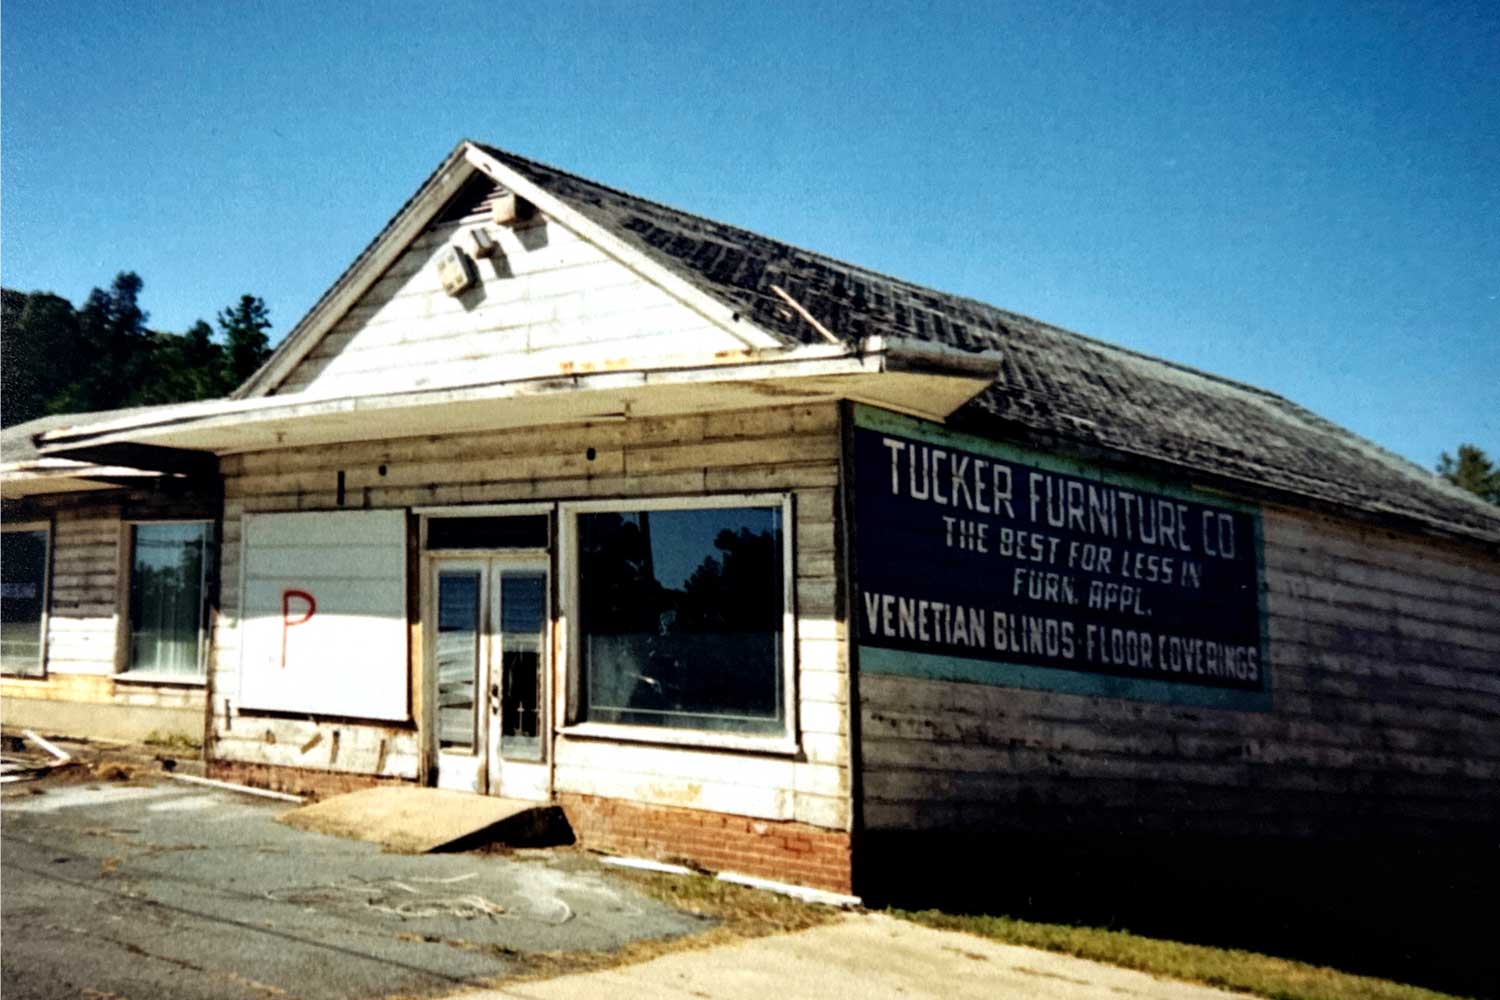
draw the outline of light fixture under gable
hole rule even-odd
[[[438,257],[436,264],[438,275],[443,288],[448,295],[456,297],[477,283],[477,274],[472,259],[460,248],[449,244]]]
[[[469,254],[476,259],[485,259],[494,255],[497,250],[497,245],[487,229],[481,226],[468,230]]]

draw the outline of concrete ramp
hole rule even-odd
[[[562,821],[558,807],[548,804],[421,787],[392,785],[376,787],[340,795],[282,813],[278,821],[303,830],[374,842],[401,853],[423,853],[496,842],[516,844],[537,842]]]

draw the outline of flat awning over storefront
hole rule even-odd
[[[468,433],[557,424],[619,421],[631,418],[805,404],[850,399],[940,421],[989,384],[997,363],[992,357],[937,350],[924,345],[882,343],[873,338],[857,354],[838,347],[806,347],[790,351],[752,352],[729,358],[656,359],[634,366],[624,362],[604,370],[522,372],[509,381],[472,386],[334,398],[294,395],[211,401],[137,411],[116,420],[52,429],[39,437],[44,456],[189,472],[196,463],[190,453],[207,456],[373,440]]]

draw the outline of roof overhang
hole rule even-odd
[[[137,462],[178,453],[175,463],[197,461],[183,452],[217,455],[384,439],[468,433],[528,426],[604,421],[852,399],[939,421],[988,386],[998,365],[995,357],[945,350],[920,342],[868,339],[856,351],[840,345],[806,346],[788,350],[723,352],[716,355],[539,367],[503,381],[469,386],[352,397],[321,398],[295,394],[170,406],[77,428],[57,428],[40,436],[41,451],[52,457],[100,456],[110,447],[130,445]]]
[[[162,479],[162,473],[121,466],[100,465],[89,462],[58,458],[40,458],[26,461],[0,464],[0,499],[15,500],[44,495],[96,491],[135,486],[148,486]]]

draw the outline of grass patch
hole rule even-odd
[[[890,910],[890,914],[933,928],[966,932],[1005,943],[1032,947],[1090,959],[1164,978],[1182,980],[1279,1000],[1457,1000],[1452,995],[1381,979],[1345,973],[1332,969],[1245,951],[1210,947],[1145,937],[1121,931],[1025,921],[1001,916],[972,916],[948,914],[933,910],[919,911]]]
[[[841,911],[832,907],[807,903],[789,896],[739,885],[704,876],[683,876],[626,870],[613,873],[646,895],[677,909],[717,921],[716,930],[722,930],[737,938],[753,938],[808,929],[838,919]]]
[[[778,894],[737,885],[702,876],[684,876],[618,869],[610,871],[611,878],[627,883],[643,895],[704,919],[704,930],[670,938],[632,941],[614,952],[521,952],[506,948],[490,949],[519,963],[520,971],[493,981],[495,986],[595,971],[645,962],[669,953],[712,948],[747,939],[805,930],[840,918],[839,909],[811,904]]]
[[[153,730],[145,736],[144,744],[151,747],[167,749],[182,752],[199,752],[202,748],[202,742],[199,738],[175,732],[164,732]]]

